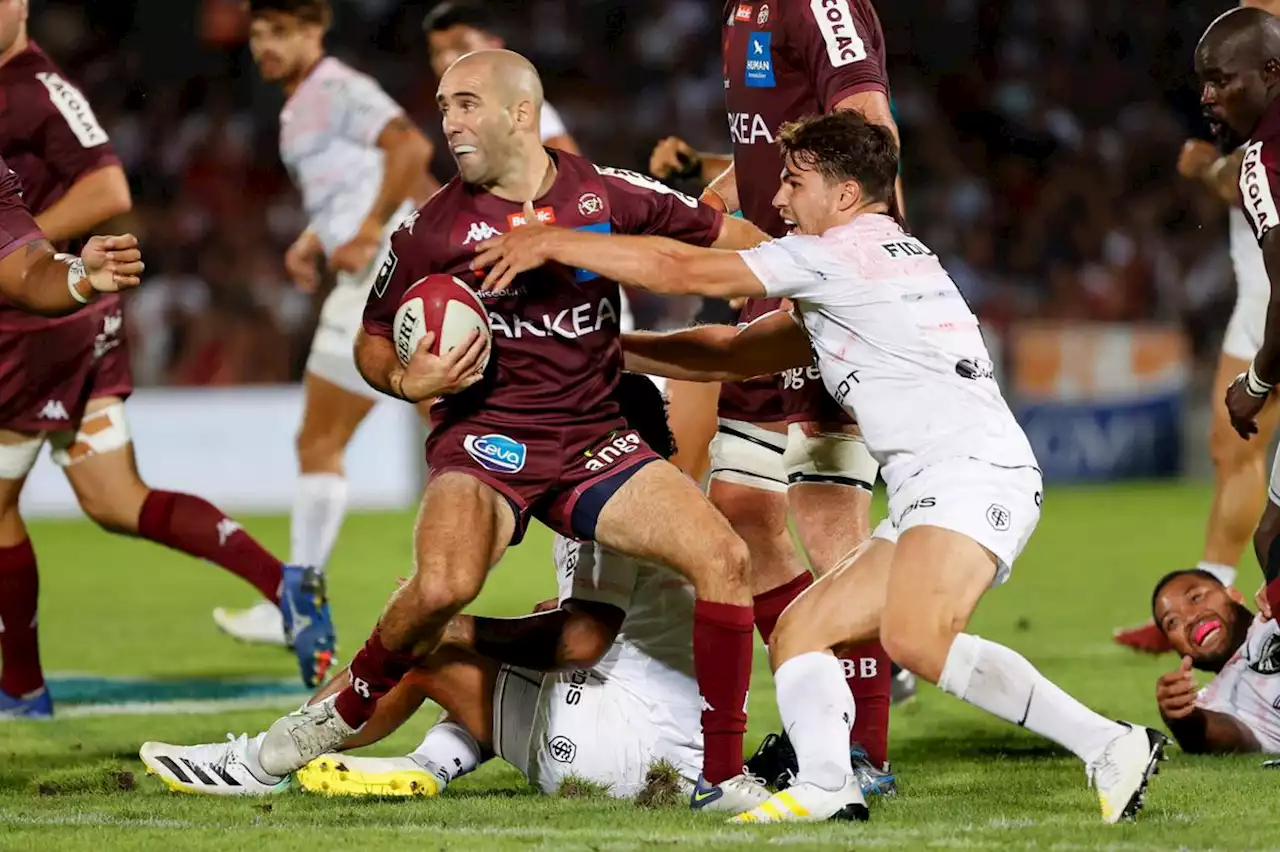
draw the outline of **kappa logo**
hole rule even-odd
[[[219,540],[219,546],[222,547],[226,545],[231,536],[242,529],[238,523],[230,518],[225,517],[218,522],[216,529]]]
[[[590,218],[598,215],[604,208],[603,202],[596,193],[586,192],[578,199],[578,211],[583,217]]]
[[[558,735],[547,742],[548,752],[553,760],[561,763],[568,764],[573,762],[576,756],[576,744],[566,736],[562,735]]]
[[[43,407],[38,415],[41,419],[60,420],[69,420],[69,414],[62,401],[58,400],[48,400]]]
[[[406,230],[412,235],[417,222],[420,216],[420,210],[415,209],[404,218],[400,224],[397,230]]]
[[[373,288],[373,290],[377,297],[382,298],[386,293],[389,282],[395,271],[398,262],[398,258],[394,251],[389,249],[377,274]]]
[[[484,468],[491,471],[510,474],[521,471],[525,464],[527,453],[527,446],[502,434],[491,433],[483,436],[466,435],[464,439],[463,446],[467,453]]]
[[[1280,636],[1272,635],[1266,640],[1255,661],[1249,664],[1249,668],[1262,675],[1274,675],[1280,673]]]
[[[498,230],[487,222],[471,222],[468,232],[462,243],[464,246],[477,242],[481,242],[497,236],[501,236],[502,232]]]
[[[990,525],[997,531],[1006,531],[1010,528],[1011,518],[1011,514],[1007,508],[998,504],[991,504],[986,511],[986,517]]]

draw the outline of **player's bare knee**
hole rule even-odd
[[[295,436],[295,445],[300,471],[304,473],[341,472],[346,443],[342,436],[329,433],[320,428],[310,428],[305,423]]]
[[[420,566],[407,590],[415,596],[417,607],[421,613],[448,618],[459,612],[478,597],[484,582],[485,572],[483,565],[477,570],[469,570],[455,563],[450,570],[441,565]]]
[[[1251,466],[1264,467],[1267,447],[1265,443],[1257,440],[1249,441],[1242,440],[1230,427],[1223,428],[1216,426],[1211,431],[1209,443],[1210,457],[1215,470],[1221,475],[1239,471]]]

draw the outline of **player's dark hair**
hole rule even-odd
[[[464,0],[447,0],[432,8],[423,19],[423,31],[427,34],[446,31],[456,26],[466,26],[491,35],[499,35],[494,18],[484,5]]]
[[[327,29],[332,21],[332,11],[330,0],[248,0],[247,5],[251,17],[266,13],[276,12],[291,15],[307,23],[319,24]]]
[[[665,459],[670,459],[677,451],[675,440],[668,421],[666,399],[655,383],[648,376],[623,372],[614,395],[620,405],[622,415],[630,428],[634,429],[648,446]]]
[[[779,140],[783,157],[789,157],[802,166],[816,170],[829,182],[857,181],[866,197],[889,204],[894,196],[895,181],[898,173],[898,147],[889,129],[869,121],[857,111],[839,110],[832,113],[785,124],[779,130]]]
[[[1202,569],[1180,569],[1168,573],[1159,579],[1154,588],[1151,599],[1151,608],[1154,618],[1156,605],[1161,591],[1167,584],[1181,576],[1192,575],[1208,580],[1218,585],[1223,585],[1220,579],[1211,573]]]

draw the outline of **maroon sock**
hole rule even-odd
[[[2,662],[0,669],[0,689],[12,697],[19,697],[39,689],[44,683],[39,656],[37,623],[38,576],[36,558],[29,539],[24,539],[19,545],[0,549],[0,655]]]
[[[714,603],[698,599],[695,603],[693,636],[695,676],[704,702],[701,720],[704,739],[704,776],[709,783],[715,784],[740,774],[743,766],[743,741],[747,719],[746,705],[751,673],[753,612],[751,606]]]
[[[378,701],[397,684],[413,665],[414,659],[411,654],[390,651],[382,643],[379,632],[376,628],[363,647],[356,655],[350,664],[350,684],[338,693],[335,703],[336,712],[351,727],[358,728],[372,717]]]
[[[753,600],[754,622],[763,642],[767,645],[779,618],[789,604],[814,582],[812,575],[806,571],[781,585],[755,596]]]
[[[850,733],[851,743],[857,742],[866,750],[871,763],[878,767],[886,761],[889,729],[889,715],[892,678],[892,665],[880,642],[876,640],[852,647],[840,657],[856,709],[854,724]]]
[[[237,524],[217,508],[201,498],[181,493],[152,490],[144,502],[138,524],[138,534],[149,540],[217,564],[252,584],[270,601],[277,604],[282,575],[282,563]]]

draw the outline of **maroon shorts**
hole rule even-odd
[[[121,308],[116,302],[105,308],[88,308],[64,320],[42,327],[0,330],[0,428],[29,433],[56,431],[78,428],[89,399],[111,396],[128,397],[134,388]]]
[[[807,422],[848,425],[856,422],[828,393],[816,366],[789,369],[779,375],[784,420],[788,423]]]
[[[613,494],[642,466],[659,458],[622,419],[591,425],[555,426],[498,424],[482,416],[440,426],[427,438],[426,459],[432,475],[454,470],[475,477],[501,493],[509,502],[517,520],[511,544],[521,541],[531,515],[558,533],[578,539],[594,540],[597,517]]]

